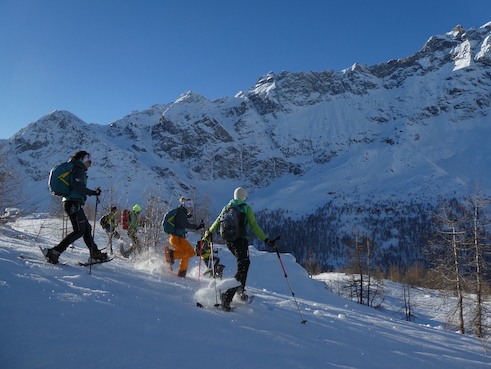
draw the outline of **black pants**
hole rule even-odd
[[[98,248],[93,239],[92,234],[92,228],[83,210],[83,206],[80,202],[70,201],[66,201],[64,204],[64,210],[68,215],[73,227],[73,232],[69,234],[56,246],[53,249],[61,253],[65,251],[67,247],[78,239],[83,237],[84,241],[91,253],[97,251]]]
[[[237,262],[237,270],[234,278],[242,285],[229,289],[225,293],[227,299],[231,301],[238,290],[245,290],[246,281],[250,264],[249,251],[249,244],[247,238],[240,238],[235,241],[227,243],[228,248],[236,258]]]

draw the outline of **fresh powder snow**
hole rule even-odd
[[[189,277],[182,280],[171,273],[160,250],[154,250],[135,258],[126,259],[119,257],[109,263],[93,266],[91,270],[76,264],[88,258],[88,251],[81,240],[62,254],[60,260],[68,265],[51,265],[44,261],[38,247],[53,247],[61,238],[61,221],[42,214],[33,214],[18,219],[2,228],[0,236],[0,327],[0,367],[5,369],[160,368],[266,368],[270,369],[283,368],[446,368],[490,368],[491,360],[486,354],[486,343],[478,339],[442,329],[444,321],[438,318],[438,311],[420,311],[415,322],[405,322],[395,306],[379,311],[344,299],[329,291],[327,273],[312,279],[290,254],[280,254],[289,280],[285,276],[276,253],[261,252],[252,247],[247,292],[256,296],[252,304],[233,303],[237,308],[231,313],[214,308],[220,283],[197,274],[205,270],[196,257],[191,259]],[[231,279],[235,271],[235,259],[224,245],[215,244],[221,263],[225,264],[224,279]],[[106,236],[98,226],[95,238],[100,248],[106,244]],[[429,292],[415,290],[416,298],[429,299]],[[192,244],[199,240],[199,235],[190,233],[189,238]],[[298,306],[293,297],[288,282],[290,281]]]

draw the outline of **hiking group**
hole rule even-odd
[[[247,193],[244,188],[239,187],[235,189],[233,198],[224,207],[216,219],[194,249],[186,238],[187,230],[199,230],[205,227],[203,221],[198,225],[190,222],[193,212],[194,205],[192,200],[184,197],[179,198],[180,205],[167,213],[162,221],[163,231],[169,235],[168,259],[172,265],[175,260],[180,260],[176,276],[186,278],[190,258],[198,255],[207,265],[210,276],[221,278],[224,267],[213,253],[213,234],[218,232],[236,259],[236,271],[234,277],[235,282],[220,294],[221,305],[224,310],[230,310],[230,304],[236,295],[242,300],[249,300],[246,291],[246,283],[250,264],[249,251],[249,231],[253,232],[258,238],[270,246],[275,247],[275,241],[270,240],[257,223],[253,210],[247,203]],[[56,166],[51,170],[48,183],[50,192],[63,197],[63,205],[74,230],[61,240],[59,244],[51,248],[42,249],[44,254],[49,263],[58,264],[60,256],[70,244],[82,237],[89,251],[89,263],[105,262],[109,260],[108,255],[100,250],[94,241],[94,232],[83,210],[87,196],[97,196],[96,211],[102,189],[91,190],[87,186],[87,170],[92,164],[92,155],[85,151],[77,151],[68,162]],[[133,252],[142,250],[142,246],[137,234],[140,222],[138,218],[143,209],[137,203],[131,211],[123,209],[118,223],[116,215],[118,207],[111,206],[110,211],[100,219],[100,224],[108,236],[107,249],[113,254],[112,239],[118,239],[122,256],[127,257]],[[131,244],[130,249],[124,250],[121,236],[117,230],[118,226],[127,231]]]

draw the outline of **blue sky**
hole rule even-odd
[[[1,0],[0,8],[0,138],[9,138],[19,130],[54,110],[68,110],[88,123],[107,124],[135,110],[143,110],[155,104],[174,102],[183,92],[192,90],[210,99],[234,95],[253,86],[259,77],[269,72],[342,70],[357,62],[371,65],[409,56],[421,49],[430,36],[446,33],[460,23],[464,28],[479,27],[491,20],[491,0],[408,1],[402,0],[361,1],[299,0],[251,0],[245,1],[223,0],[82,0]]]

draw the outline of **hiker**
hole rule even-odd
[[[186,239],[186,229],[198,230],[204,228],[204,223],[197,225],[189,222],[188,218],[192,217],[193,204],[192,200],[182,197],[180,199],[180,207],[179,205],[174,219],[175,225],[175,232],[171,233],[168,241],[173,248],[171,251],[171,260],[181,260],[179,265],[178,276],[185,278],[187,273],[189,261],[190,258],[196,255],[194,249]]]
[[[90,262],[102,262],[108,259],[107,253],[102,253],[98,248],[94,241],[92,234],[92,228],[85,214],[83,209],[87,196],[101,196],[102,189],[91,190],[86,187],[87,183],[87,177],[86,173],[92,162],[91,155],[85,151],[77,151],[70,159],[70,163],[73,163],[72,178],[70,185],[70,193],[65,197],[63,197],[64,209],[68,215],[73,227],[73,232],[69,234],[55,247],[43,249],[43,253],[49,262],[53,264],[58,264],[60,254],[64,252],[68,246],[83,236],[84,241],[90,252]]]
[[[205,240],[201,240],[197,242],[195,249],[196,249],[196,254],[201,257],[205,264],[208,269],[202,274],[211,278],[217,278],[222,279],[223,275],[224,265],[220,264],[220,258],[211,254],[217,254],[217,251],[212,249],[209,242]]]
[[[107,247],[110,251],[111,255],[113,252],[112,241],[114,237],[115,238],[120,241],[121,237],[117,230],[116,231],[117,225],[115,214],[118,208],[115,206],[113,206],[108,213],[101,218],[100,223],[102,227],[108,236],[108,240]]]
[[[234,197],[222,210],[220,214],[205,234],[203,240],[209,241],[211,234],[217,232],[221,226],[222,216],[227,209],[231,206],[240,206],[241,218],[240,223],[242,227],[236,239],[231,241],[226,241],[228,248],[236,258],[237,264],[237,268],[235,276],[238,286],[227,289],[220,297],[222,302],[222,308],[226,310],[230,310],[230,304],[237,292],[241,300],[247,301],[249,298],[245,291],[245,287],[250,263],[249,252],[248,231],[252,230],[256,236],[270,246],[274,246],[274,242],[269,240],[267,236],[258,225],[251,207],[246,204],[247,196],[246,190],[239,186],[234,192]]]
[[[140,241],[137,235],[138,230],[139,226],[139,222],[138,217],[142,210],[140,205],[137,204],[133,206],[132,211],[128,213],[127,228],[127,233],[132,242],[131,246],[128,250],[124,251],[121,245],[120,250],[122,255],[127,258],[131,253],[137,249],[141,251],[141,246]]]

